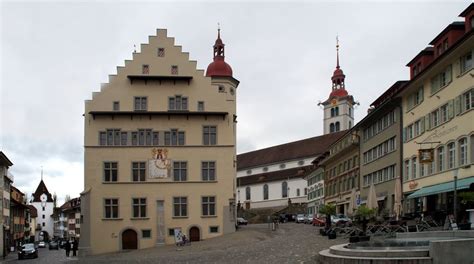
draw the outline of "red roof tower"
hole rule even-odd
[[[222,41],[220,37],[220,28],[218,28],[218,36],[213,47],[213,62],[209,64],[207,68],[206,75],[208,77],[232,77],[232,69],[230,65],[225,62],[225,55],[224,57],[225,49],[225,45]]]

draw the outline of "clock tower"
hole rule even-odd
[[[336,68],[331,79],[332,81],[332,89],[328,98],[320,104],[324,106],[324,134],[327,134],[349,129],[354,125],[354,99],[352,95],[349,95],[345,87],[345,76],[339,64],[339,44],[337,40],[336,50],[337,52],[337,63]]]
[[[54,226],[54,222],[51,216],[53,213],[54,203],[53,198],[51,194],[48,190],[42,178],[35,192],[33,193],[31,205],[33,205],[36,209],[38,214],[37,219],[37,224],[39,228],[36,229],[35,240],[40,241],[49,240],[53,238]]]

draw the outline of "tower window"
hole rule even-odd
[[[219,86],[218,89],[219,94],[220,93],[224,93],[225,91],[225,87],[223,86]]]
[[[198,108],[197,106],[198,110],[199,111],[204,111],[204,102],[202,101],[198,101]]]
[[[337,107],[335,107],[335,116],[338,116],[339,114],[339,108]]]
[[[120,110],[120,106],[119,101],[114,101],[113,104],[113,110],[115,111],[119,111]]]
[[[335,125],[335,132],[340,131],[340,122],[336,122]]]
[[[336,132],[335,131],[335,127],[334,123],[331,123],[330,126],[330,133]]]

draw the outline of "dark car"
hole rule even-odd
[[[59,247],[61,248],[65,248],[66,242],[66,240],[60,240],[59,243]]]
[[[38,258],[38,250],[35,245],[36,244],[30,243],[29,244],[25,244],[21,246],[21,247],[18,251],[18,259],[33,258]]]
[[[53,241],[49,242],[49,250],[50,250],[54,249],[59,250],[59,245],[58,241]]]

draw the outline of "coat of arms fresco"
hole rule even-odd
[[[171,167],[171,161],[168,157],[168,151],[167,149],[163,149],[153,148],[152,151],[152,159],[148,161],[149,177],[150,178],[168,178],[170,177]]]

